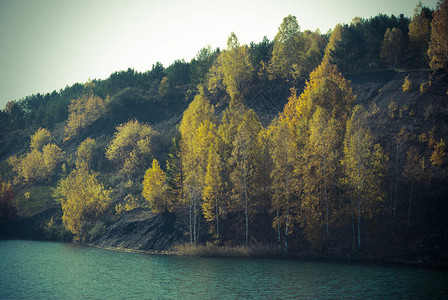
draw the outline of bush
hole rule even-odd
[[[256,245],[248,247],[244,246],[237,246],[233,247],[223,246],[218,246],[211,243],[207,243],[206,245],[198,245],[196,246],[188,244],[185,244],[177,246],[174,249],[178,255],[184,256],[197,257],[222,258],[283,258],[289,256],[284,250],[274,246],[268,245]]]
[[[407,75],[402,86],[402,91],[404,92],[408,92],[412,90],[412,84],[409,78],[409,74],[408,77]]]
[[[427,82],[422,82],[420,85],[420,92],[422,93],[427,92],[429,88],[431,85],[431,81]]]

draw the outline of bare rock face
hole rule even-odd
[[[138,208],[131,211],[123,213],[118,220],[106,228],[104,234],[96,240],[90,243],[94,247],[134,250],[153,252],[166,251],[172,249],[177,244],[185,243],[185,238],[181,230],[176,227],[176,216],[171,213],[154,214],[146,209]]]

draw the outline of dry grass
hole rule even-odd
[[[198,257],[221,258],[285,258],[289,255],[282,249],[278,249],[278,247],[267,245],[256,245],[247,247],[245,246],[237,246],[233,247],[225,246],[219,246],[212,244],[208,243],[207,245],[201,245],[193,246],[195,245],[186,244],[180,245],[175,247],[176,254],[181,256]]]

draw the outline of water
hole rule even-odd
[[[379,298],[383,299],[448,298],[448,271],[418,268],[376,265],[276,260],[264,260],[204,259],[130,253],[110,251],[69,244],[29,241],[0,241],[0,299],[163,299],[208,299],[213,298],[238,299],[251,298],[262,299],[309,298],[332,299],[349,298],[364,299]]]

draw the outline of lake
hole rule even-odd
[[[448,271],[422,268],[365,264],[263,259],[222,259],[188,258],[164,255],[152,255],[111,251],[70,244],[47,242],[12,240],[0,240],[0,299],[144,299],[207,299],[214,298],[235,299],[254,298],[258,299],[287,298],[319,298],[324,299],[347,298],[430,298],[448,298]]]

